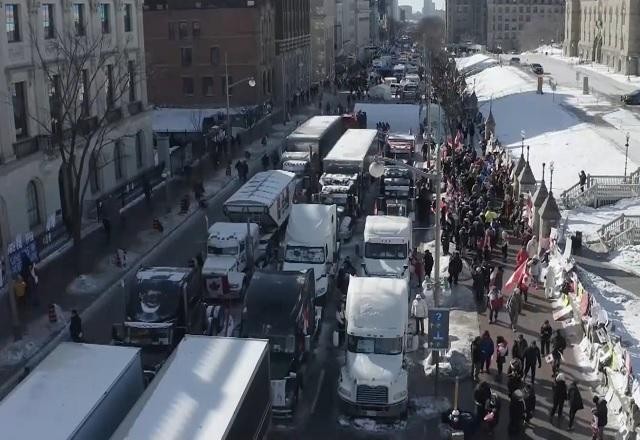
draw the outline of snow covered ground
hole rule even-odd
[[[485,54],[475,54],[469,57],[457,58],[456,61],[457,69],[464,73],[471,72],[477,72],[492,66],[498,63],[496,59],[489,56]]]
[[[628,272],[634,273],[635,275],[640,276],[640,246],[636,245],[631,246],[625,246],[621,249],[613,254],[614,255],[610,262]]]

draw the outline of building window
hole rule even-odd
[[[43,22],[44,38],[47,39],[53,39],[55,36],[55,25],[54,4],[43,4],[42,7],[43,18]]]
[[[210,50],[210,61],[211,65],[216,66],[220,64],[220,48],[218,47],[212,47]]]
[[[61,120],[60,83],[60,79],[58,75],[53,75],[51,79],[49,90],[49,100],[51,123],[51,129],[52,133],[57,133],[61,127]]]
[[[19,5],[15,4],[5,4],[5,20],[7,36],[8,43],[15,42],[20,42],[20,28],[19,9]]]
[[[175,40],[176,36],[177,27],[177,23],[173,22],[169,22],[168,25],[168,39],[171,40]]]
[[[142,168],[144,164],[143,156],[144,144],[144,132],[140,131],[136,133],[135,140],[136,165],[138,169]]]
[[[194,82],[193,78],[189,77],[183,77],[182,80],[182,84],[183,94],[187,96],[192,96],[194,93]]]
[[[203,77],[202,80],[202,94],[205,96],[213,96],[213,88],[214,86],[212,77]]]
[[[73,20],[75,32],[77,36],[85,36],[85,4],[73,4]]]
[[[135,102],[137,98],[136,95],[136,65],[134,60],[128,60],[128,84],[129,102]]]
[[[221,87],[222,95],[226,97],[227,91],[227,78],[226,76],[222,76]],[[233,78],[232,76],[228,76],[228,78],[229,84],[233,84]],[[231,96],[233,92],[233,88],[229,88],[228,92],[229,96]]]
[[[16,138],[20,139],[28,136],[27,116],[26,99],[26,86],[25,82],[18,82],[13,84],[12,93],[12,99],[16,134]]]
[[[124,176],[124,146],[122,140],[117,140],[114,145],[113,156],[115,176],[116,180],[121,180]]]
[[[30,228],[35,228],[41,224],[41,216],[39,202],[39,196],[37,187],[35,181],[31,180],[27,186],[27,210],[29,225]]]
[[[187,39],[188,35],[188,23],[186,22],[179,22],[178,31],[179,39],[182,40]]]
[[[108,34],[111,32],[110,25],[110,4],[100,4],[100,17],[102,33],[104,34]]]
[[[127,32],[131,32],[132,30],[132,6],[130,3],[126,3],[128,4],[125,4],[124,15],[124,31]]]
[[[188,67],[192,65],[192,48],[182,48],[180,49],[181,53],[181,65],[184,67]]]
[[[201,29],[200,30],[200,25],[199,21],[196,21],[192,22],[192,35],[194,39],[197,38],[199,38]]]
[[[83,116],[89,116],[89,107],[90,103],[89,98],[90,89],[88,69],[83,69],[81,75],[81,82],[78,95],[79,100],[79,104],[81,107],[81,111]]]
[[[109,109],[113,108],[115,104],[115,95],[113,75],[113,65],[107,65],[106,76],[106,95],[107,105]]]

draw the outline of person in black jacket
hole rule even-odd
[[[458,283],[459,274],[461,273],[463,264],[460,255],[458,251],[456,251],[450,261],[448,269],[449,273],[449,282],[450,286],[457,285]]]
[[[563,353],[567,345],[566,340],[562,335],[560,329],[556,329],[556,334],[552,338],[551,342],[553,362],[552,367],[553,374],[557,374],[559,372]]]
[[[425,249],[424,255],[423,258],[424,264],[425,276],[431,278],[431,274],[434,264],[434,259],[429,249]]]
[[[595,430],[593,436],[593,440],[603,440],[604,433],[604,429],[608,422],[608,411],[606,401],[605,399],[602,399],[595,395],[593,398],[594,408],[591,410],[596,419],[595,421],[596,423]]]
[[[531,383],[524,386],[523,391],[526,410],[525,420],[528,422],[532,419],[535,412],[536,402],[537,401],[534,387]]]
[[[525,349],[524,354],[524,378],[526,378],[529,371],[531,371],[531,383],[533,384],[535,381],[536,368],[541,368],[541,359],[540,350],[537,346],[535,341],[532,341],[530,345]]]
[[[471,354],[472,366],[471,375],[473,380],[478,380],[479,373],[482,368],[483,359],[482,355],[482,351],[480,346],[481,344],[481,338],[478,336],[472,341],[471,346]]]
[[[540,334],[541,352],[542,356],[546,356],[546,355],[550,354],[550,342],[553,331],[552,327],[550,325],[548,320],[545,320],[540,330]]]
[[[520,433],[522,431],[523,425],[525,419],[526,409],[525,405],[524,398],[522,391],[518,389],[513,392],[511,396],[510,403],[510,407],[508,431],[511,435]]]
[[[486,413],[486,404],[488,400],[491,396],[491,389],[488,383],[482,380],[476,387],[474,393],[474,401],[476,408],[476,421],[482,421]]]
[[[525,351],[528,346],[528,342],[524,339],[524,335],[520,334],[517,340],[514,341],[513,346],[511,351],[513,358],[517,358],[523,361],[524,359],[524,355]]]
[[[561,422],[564,404],[567,398],[567,387],[563,373],[559,373],[555,378],[552,386],[553,394],[553,404],[552,408],[550,412],[550,417],[552,420],[554,416],[557,412],[559,424]]]
[[[71,338],[73,342],[82,342],[83,340],[82,322],[77,310],[73,309],[71,312],[70,324],[69,329]]]
[[[573,430],[573,425],[575,417],[577,411],[584,408],[582,397],[576,381],[573,381],[571,385],[568,390],[569,414],[569,421],[568,430]]]

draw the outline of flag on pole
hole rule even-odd
[[[526,273],[527,261],[524,261],[513,273],[509,279],[508,279],[503,288],[503,292],[506,290],[510,290],[520,284]]]

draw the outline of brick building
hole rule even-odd
[[[267,0],[257,2],[250,0],[145,0],[144,6],[145,42],[147,61],[150,76],[148,82],[149,100],[154,104],[162,106],[191,107],[224,107],[226,103],[225,60],[230,84],[241,81],[230,90],[230,107],[261,104],[271,99],[274,89],[275,37],[276,19],[274,2]],[[247,78],[255,79],[255,87],[250,87]]]

